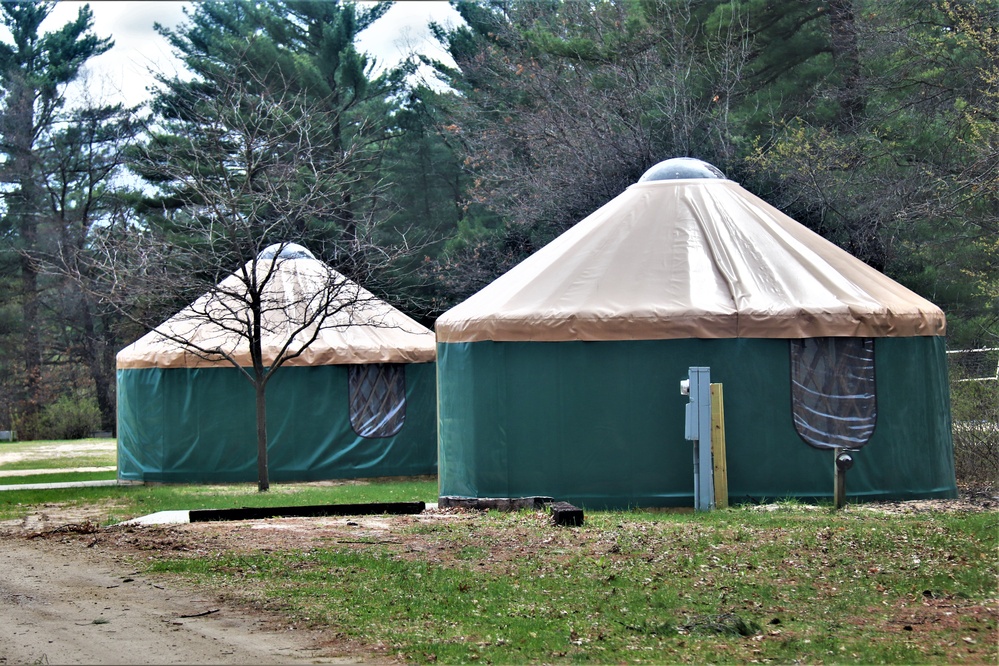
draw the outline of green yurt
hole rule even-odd
[[[249,274],[266,281],[262,352],[265,365],[270,366],[284,348],[294,356],[275,372],[266,389],[269,477],[274,482],[436,474],[434,333],[319,261],[299,244],[271,245],[244,269],[117,354],[118,422],[118,478],[125,481],[220,483],[258,480],[254,387],[236,366],[211,350],[223,353],[244,368],[252,367],[247,340],[226,329],[242,327],[235,321],[245,315],[244,284]],[[328,309],[321,325],[306,310],[317,307]]]
[[[690,367],[709,367],[711,381],[723,385],[729,498],[733,503],[791,498],[832,499],[834,488],[834,450],[853,450],[854,465],[847,475],[847,500],[956,497],[945,354],[945,317],[939,308],[820,237],[698,160],[682,158],[655,165],[634,185],[491,284],[441,316],[436,323],[440,496],[475,498],[548,496],[592,509],[694,505],[691,442],[685,439],[684,415],[687,399],[678,390]]]

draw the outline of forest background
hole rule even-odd
[[[271,243],[293,241],[426,325],[633,184],[647,168],[668,157],[691,156],[710,162],[754,194],[945,309],[951,350],[999,345],[999,0],[491,0],[453,3],[465,22],[457,27],[432,26],[433,34],[455,61],[453,67],[417,54],[396,68],[377,70],[355,41],[392,3],[262,1],[194,3],[184,24],[161,29],[188,71],[161,73],[151,103],[133,109],[106,100],[66,103],[65,89],[89,59],[107,50],[114,35],[94,35],[89,10],[52,32],[40,29],[51,3],[2,2],[0,20],[12,37],[0,46],[0,425],[23,438],[76,436],[115,428],[115,352],[199,296],[198,284],[218,282]]]

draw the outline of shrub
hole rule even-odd
[[[61,397],[54,402],[44,407],[39,415],[38,424],[38,439],[80,439],[88,436],[101,427],[101,415],[96,400],[92,397],[78,394]]]

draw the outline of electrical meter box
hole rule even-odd
[[[713,472],[711,442],[711,418],[710,367],[689,367],[688,379],[681,381],[681,395],[685,395],[690,399],[685,406],[685,439],[693,442],[694,494],[694,505],[696,510],[709,510],[714,507]]]
[[[690,440],[699,440],[699,422],[697,410],[697,402],[691,401],[685,405],[685,439]]]

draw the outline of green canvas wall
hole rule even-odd
[[[254,400],[252,386],[235,368],[194,368],[118,370],[118,475],[121,480],[181,483],[249,482],[257,480]],[[348,376],[346,366],[285,367],[275,374],[267,389],[267,407],[270,478],[271,482],[436,474],[435,375],[434,363],[406,364],[406,418],[398,434],[384,438],[363,438],[351,428],[348,409]]]
[[[678,392],[690,366],[710,366],[712,382],[724,384],[729,491],[732,503],[796,497],[810,500],[833,497],[833,452],[814,449],[799,438],[792,421],[788,340],[776,339],[687,339],[681,340],[610,342],[483,342],[438,344],[439,479],[441,496],[486,497],[550,496],[591,509],[693,505],[692,444],[684,439],[684,406],[688,399]],[[856,464],[847,476],[848,500],[956,497],[949,410],[949,396],[943,338],[877,338],[875,348],[878,419],[871,441],[855,456]]]

